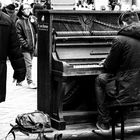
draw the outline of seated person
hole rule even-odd
[[[110,128],[110,121],[111,123],[109,108],[108,110],[107,105],[114,103],[124,103],[133,101],[140,98],[137,94],[139,89],[136,90],[134,89],[137,93],[132,92],[128,92],[128,89],[135,79],[138,73],[139,75],[140,65],[140,25],[138,16],[136,12],[128,11],[126,12],[121,14],[118,20],[119,25],[121,26],[121,30],[119,31],[117,36],[114,38],[112,46],[109,54],[103,63],[104,73],[100,74],[96,79],[95,83],[96,89],[96,96],[97,106],[98,116],[96,125],[99,130],[104,131],[108,131]]]

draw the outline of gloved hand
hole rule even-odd
[[[15,70],[13,76],[14,79],[18,81],[16,82],[21,82],[25,80],[26,73],[26,69],[22,69],[18,70]]]

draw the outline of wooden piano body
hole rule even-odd
[[[120,12],[102,11],[104,12],[88,11],[52,10],[42,10],[38,12],[38,21],[39,25],[38,38],[38,109],[43,111],[51,116],[52,126],[58,130],[62,130],[66,128],[67,124],[88,122],[92,122],[96,120],[96,103],[94,91],[94,81],[97,75],[102,72],[102,66],[98,65],[101,60],[105,59],[109,52],[111,46],[112,40],[116,35],[119,28],[117,22]]]

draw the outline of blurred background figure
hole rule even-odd
[[[44,4],[44,8],[47,9],[51,9],[51,1],[50,0],[46,0],[46,2]]]
[[[112,10],[119,11],[121,8],[121,4],[117,1],[119,0],[110,0],[109,3],[110,9]]]

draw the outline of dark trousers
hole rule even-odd
[[[110,119],[110,113],[108,109],[107,110],[107,105],[114,100],[115,100],[116,88],[115,80],[114,79],[114,75],[106,73],[102,73],[104,74],[100,74],[96,79],[95,83],[96,97],[97,107],[98,115],[98,119],[97,117],[98,121],[99,121],[103,123],[109,123]]]

